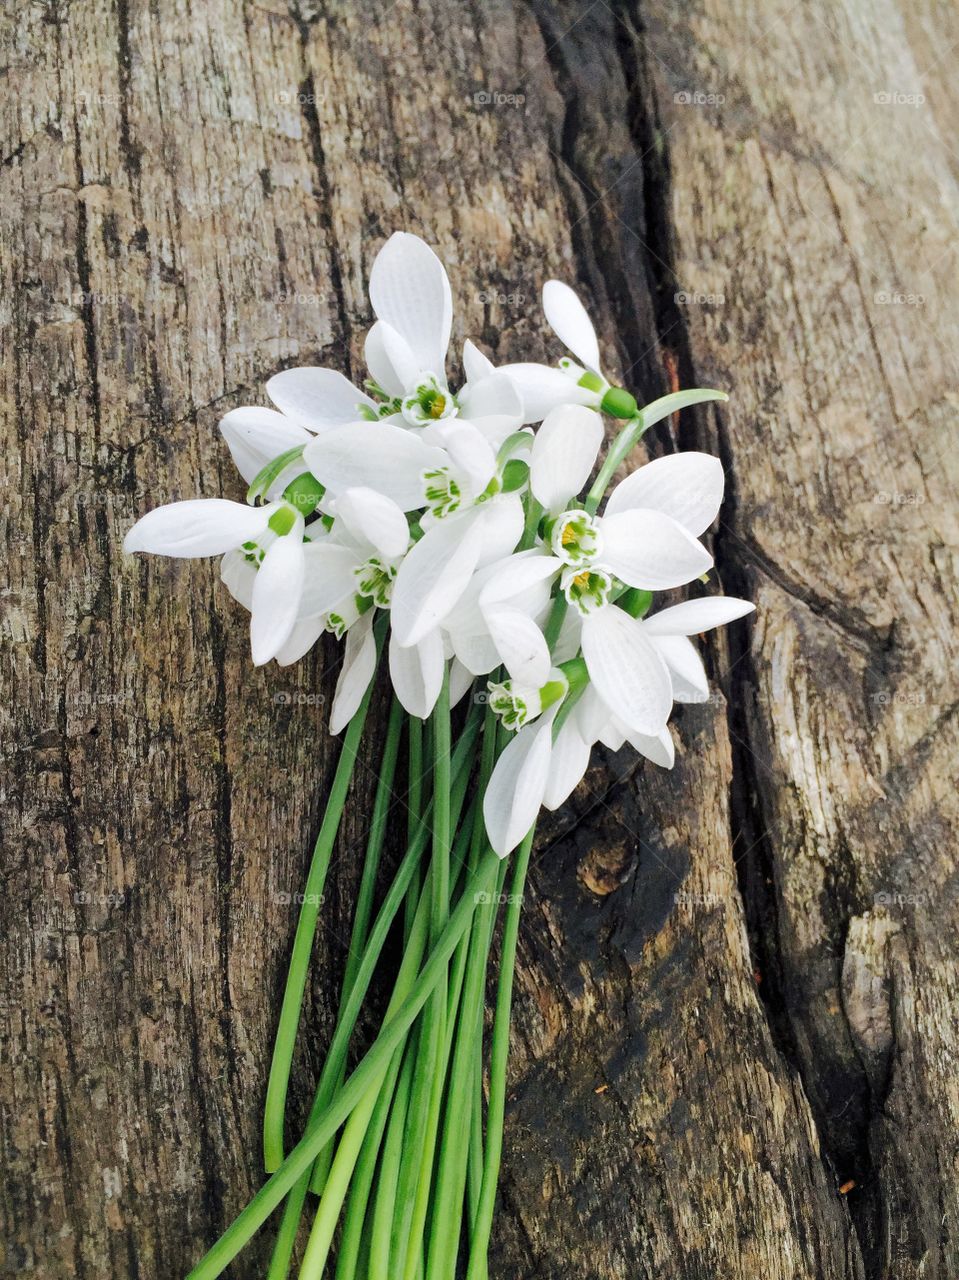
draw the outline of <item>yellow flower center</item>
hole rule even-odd
[[[441,395],[435,395],[432,399],[429,408],[429,416],[435,420],[442,419],[446,408],[446,398]]]

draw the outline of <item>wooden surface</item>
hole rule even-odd
[[[137,513],[172,497],[242,493],[214,427],[225,409],[257,400],[275,369],[320,361],[358,375],[370,260],[392,229],[416,230],[438,246],[453,279],[457,337],[478,336],[497,360],[546,351],[536,294],[553,273],[581,287],[599,320],[609,367],[646,399],[678,381],[727,387],[731,403],[656,432],[651,451],[704,446],[722,453],[730,496],[713,541],[723,588],[756,600],[758,616],[707,647],[718,695],[676,717],[679,763],[670,775],[623,756],[602,759],[541,838],[522,932],[506,1157],[491,1276],[578,1280],[955,1280],[958,1270],[956,482],[959,12],[943,2],[577,3],[198,3],[78,0],[7,8],[1,170],[4,451],[4,794],[2,1092],[4,1273],[42,1278],[175,1277],[188,1269],[260,1183],[256,1150],[268,1059],[307,852],[335,756],[323,728],[338,657],[331,643],[293,671],[251,669],[244,617],[219,587],[215,565],[125,559],[119,541]],[[328,1033],[359,855],[357,826],[347,826],[328,889],[294,1097],[303,1106]],[[354,791],[358,813],[368,807],[377,754],[370,744]],[[261,1276],[269,1243],[265,1234],[229,1274]]]

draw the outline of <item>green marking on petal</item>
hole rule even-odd
[[[436,518],[442,518],[456,511],[461,504],[462,494],[460,487],[447,468],[443,467],[423,473],[426,501]]]
[[[286,505],[279,508],[270,518],[268,523],[271,530],[281,537],[290,532],[296,523],[297,513],[292,506]]]

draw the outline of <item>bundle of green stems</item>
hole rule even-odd
[[[390,707],[337,1017],[304,1131],[293,1149],[286,1149],[288,1087],[323,891],[360,751],[373,689],[372,684],[347,730],[308,872],[275,1043],[264,1114],[263,1149],[269,1180],[192,1272],[189,1280],[217,1277],[267,1220],[276,1214],[276,1234],[267,1280],[282,1280],[293,1272],[297,1242],[309,1227],[297,1272],[301,1280],[454,1280],[465,1264],[467,1280],[485,1280],[503,1134],[510,1017],[519,918],[534,832],[507,863],[493,853],[486,837],[481,800],[505,733],[481,696],[472,697],[454,744],[448,685],[425,723],[407,715],[395,699]],[[391,991],[379,1032],[363,1054],[357,1055],[358,1022],[374,983]],[[385,891],[380,883],[390,819],[406,806],[406,848]],[[498,927],[502,927],[492,1033],[487,1037],[485,1013],[488,972]],[[402,941],[402,960],[389,966],[397,937]],[[403,787],[400,764],[404,754],[407,776]]]

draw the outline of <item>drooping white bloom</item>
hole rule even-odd
[[[541,807],[559,808],[586,774],[594,743],[601,741],[615,751],[626,741],[652,762],[671,768],[675,750],[667,727],[654,736],[631,733],[608,709],[590,687],[586,688],[557,731],[554,726],[562,703],[553,703],[542,715],[520,727],[495,764],[484,799],[484,818],[492,849],[501,857],[507,856],[522,840],[535,821]]]
[[[530,828],[541,805],[553,810],[563,804],[585,775],[594,745],[599,742],[615,752],[627,743],[653,763],[670,769],[676,755],[671,734],[665,724],[655,733],[638,733],[610,704],[595,681],[587,685],[556,731],[557,704],[536,719],[540,690],[502,690],[502,686],[491,686],[491,703],[498,712],[523,723],[516,736],[498,760],[490,780],[484,807],[492,847],[502,857],[512,851]],[[754,609],[750,602],[728,597],[707,597],[672,606],[645,620],[626,618],[658,652],[668,670],[673,698],[678,701],[703,701],[709,693],[702,661],[688,637],[743,617]],[[573,632],[583,625],[572,615]]]
[[[732,597],[705,597],[687,601],[660,611],[641,621],[643,631],[667,666],[671,681],[673,699],[678,702],[698,702],[706,700],[709,695],[707,676],[700,657],[689,637],[729,623],[753,612],[755,607],[751,602]]]
[[[614,488],[601,517],[574,505],[560,510],[581,489],[594,464],[601,440],[591,421],[596,415],[581,407],[564,406],[551,411],[534,443],[530,464],[530,489],[548,512],[557,512],[548,525],[549,550],[560,564],[560,588],[580,621],[582,651],[597,691],[633,733],[656,737],[663,729],[672,703],[671,680],[665,661],[639,622],[614,604],[617,583],[653,592],[683,585],[707,572],[713,559],[697,540],[717,515],[725,483],[719,460],[696,452],[674,454],[644,465]]]
[[[579,297],[567,284],[551,279],[543,287],[542,297],[545,316],[555,334],[577,359],[562,359],[558,368],[537,363],[516,363],[502,366],[500,370],[511,378],[524,402],[525,422],[534,423],[544,418],[554,409],[563,405],[583,405],[602,409],[616,416],[628,418],[637,410],[634,398],[622,389],[613,387],[601,372],[599,346],[594,327]]]
[[[230,411],[220,420],[219,429],[228,446],[235,465],[247,484],[251,484],[271,461],[293,450],[302,449],[313,438],[311,433],[293,419],[276,410],[258,406],[245,406]],[[263,496],[271,500],[281,495],[285,487],[303,471],[303,463],[293,459],[267,488]]]
[[[255,666],[266,663],[284,648],[296,624],[305,587],[304,517],[289,503],[278,501],[259,508],[220,499],[201,499],[167,504],[148,513],[131,528],[124,539],[124,550],[183,557],[204,557],[234,552],[255,571],[249,595],[251,648]]]
[[[371,487],[392,498],[406,511],[427,506],[441,515],[452,513],[482,494],[496,471],[496,449],[523,420],[522,402],[511,380],[491,365],[471,343],[464,352],[468,382],[458,397],[449,388],[445,368],[452,316],[451,290],[445,268],[430,248],[417,237],[397,232],[377,255],[370,277],[370,297],[377,320],[366,339],[366,359],[375,382],[386,399],[378,405],[367,398],[367,413],[356,413],[309,444],[303,457],[313,473],[332,493],[359,486]]]

